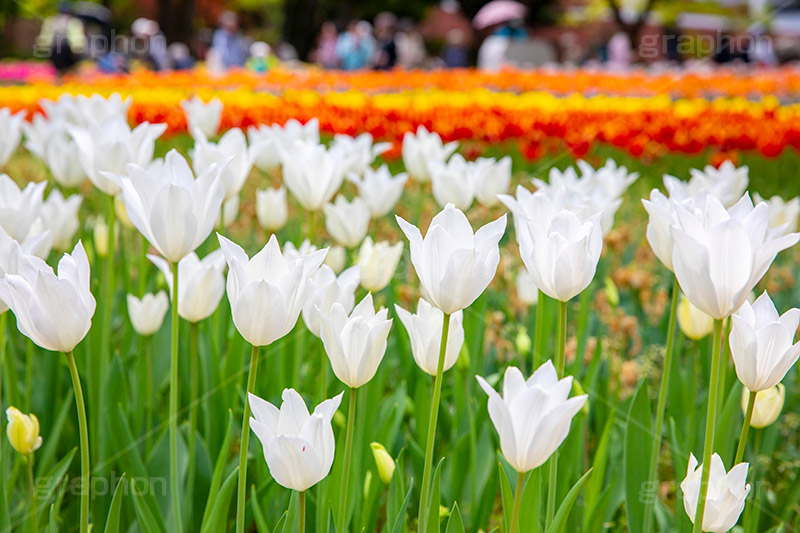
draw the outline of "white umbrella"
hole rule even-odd
[[[473,26],[478,29],[483,29],[498,24],[510,21],[524,18],[527,12],[526,6],[513,0],[495,0],[488,3],[481,8],[473,19]]]

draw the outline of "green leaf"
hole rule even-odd
[[[271,531],[267,524],[267,521],[259,504],[256,495],[257,491],[255,485],[251,485],[251,491],[250,506],[253,512],[254,519],[256,524],[257,530],[266,532]]]
[[[162,521],[155,517],[144,496],[142,491],[135,490],[132,491],[134,507],[138,520],[140,530],[154,533],[167,533]]]
[[[37,508],[39,513],[43,513],[46,507],[52,502],[56,489],[62,484],[61,481],[66,480],[65,475],[78,449],[74,448],[63,458],[41,479],[54,480],[59,480],[56,482],[49,482],[45,484],[44,490],[37,490],[36,493]]]
[[[225,432],[225,439],[219,453],[214,467],[207,500],[201,524],[201,530],[204,530],[209,519],[212,507],[221,485],[225,467],[228,461],[230,454],[230,447],[233,437],[233,413],[229,408],[228,413],[228,421]]]
[[[589,483],[586,494],[585,501],[584,525],[582,530],[589,531],[587,528],[592,514],[599,501],[602,492],[608,458],[608,446],[612,429],[614,424],[615,416],[609,416],[607,420],[601,436],[595,451],[592,468],[595,473]]]
[[[201,531],[202,533],[224,531],[232,496],[238,479],[238,466],[228,476],[218,492],[214,496],[212,508],[204,527]]]
[[[626,422],[623,466],[625,474],[625,507],[630,531],[642,531],[644,519],[644,498],[642,498],[643,489],[647,488],[650,457],[652,446],[651,423],[651,414],[646,380],[642,380],[631,403]]]
[[[124,491],[125,473],[123,473],[115,489],[111,504],[106,521],[105,533],[118,533],[119,531],[120,514],[122,501],[122,496]]]
[[[541,509],[542,487],[542,468],[536,468],[528,475],[524,485],[520,514],[520,523],[527,526],[526,531],[530,531],[530,533],[539,533],[541,530]]]
[[[409,503],[411,496],[414,484],[413,479],[409,482],[409,486],[405,497],[403,503],[394,519],[394,525],[392,529],[392,533],[401,533],[404,529],[406,518],[406,509]]]
[[[439,511],[441,499],[440,485],[441,475],[441,469],[445,458],[441,458],[438,463],[434,473],[428,505],[428,512],[426,532],[429,533],[438,533],[440,529],[440,520]]]
[[[462,518],[459,510],[457,502],[454,502],[447,525],[446,529],[446,533],[464,533],[465,531]]]
[[[288,511],[284,511],[277,523],[273,531],[273,533],[283,533],[288,514]]]
[[[514,498],[513,492],[507,475],[503,466],[502,461],[498,461],[498,465],[500,480],[501,496],[503,508],[503,524],[501,531],[507,532],[510,523]]]
[[[578,496],[580,491],[589,479],[593,470],[590,468],[572,487],[558,509],[555,515],[552,523],[546,533],[563,533],[571,510]]]

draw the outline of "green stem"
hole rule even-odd
[[[327,380],[327,375],[328,359],[324,349],[319,349],[320,343],[319,339],[316,343],[317,348],[319,351],[321,360],[320,377],[320,402],[326,400]]]
[[[6,371],[5,359],[6,345],[6,328],[7,318],[9,311],[7,310],[0,314],[0,405],[13,405],[13,402],[8,402],[7,404],[3,404],[2,397],[2,376],[4,376]]]
[[[154,406],[153,390],[152,353],[152,337],[149,336],[144,339],[145,360],[146,374],[145,387],[146,401],[145,405],[146,413],[146,431],[145,435],[149,438],[146,439],[146,450],[149,452],[152,439]]]
[[[243,416],[240,450],[239,465],[239,473],[237,499],[237,513],[236,524],[238,533],[243,533],[245,529],[246,475],[247,454],[249,442],[250,424],[250,416],[251,412],[249,404],[249,396],[246,395]],[[258,364],[259,350],[258,346],[252,345],[251,356],[247,386],[247,391],[248,395],[254,392]],[[301,498],[304,498],[304,493],[301,493]]]
[[[421,533],[425,531],[427,515],[427,504],[431,474],[435,437],[439,408],[447,341],[449,333],[450,321],[450,315],[444,312],[442,332],[437,369],[433,389],[429,420],[425,458],[420,497],[418,522]]]
[[[676,277],[672,289],[672,298],[669,317],[664,361],[657,403],[654,433],[654,440],[650,458],[648,481],[655,481],[656,485],[658,481],[658,460],[661,447],[664,417],[670,379],[673,357],[677,310],[680,291],[680,287]],[[651,533],[653,522],[653,508],[657,495],[657,491],[654,497],[645,498],[644,522],[643,533]]]
[[[192,521],[192,510],[193,493],[195,477],[195,464],[196,460],[195,439],[197,420],[198,376],[198,366],[197,359],[199,356],[197,348],[197,340],[198,332],[197,323],[193,322],[190,325],[190,350],[189,354],[190,374],[189,420],[189,458],[188,462],[187,499],[189,512],[188,519],[190,525]]]
[[[558,301],[558,308],[559,313],[557,350],[555,367],[558,379],[563,378],[565,363],[566,331],[567,321],[567,302],[563,301]],[[557,475],[558,451],[557,449],[550,458],[548,490],[546,514],[546,522],[548,528],[552,522],[555,514],[556,497]]]
[[[147,263],[148,241],[141,235],[140,242],[140,252],[138,274],[138,288],[140,296],[143,296],[146,292],[146,283],[147,279],[145,275],[147,267]]]
[[[699,496],[695,517],[693,533],[701,533],[710,473],[710,466],[715,430],[717,407],[717,401],[720,369],[722,319],[715,319],[714,324],[714,335],[708,405],[704,441],[704,448]]]
[[[27,454],[27,463],[29,491],[30,502],[31,508],[29,516],[29,530],[33,532],[37,531],[38,522],[37,515],[37,508],[35,496],[34,471],[33,464],[34,466],[34,457],[33,453]]]
[[[525,473],[519,471],[518,475],[511,521],[511,525],[509,533],[519,533],[519,523],[520,507],[522,495],[524,489]]]
[[[734,466],[742,461],[746,445],[750,424],[752,417],[757,394],[757,391],[750,391],[742,428],[738,445],[734,461],[732,466]]]
[[[761,506],[760,502],[761,498],[761,490],[758,482],[754,482],[754,487],[752,500],[751,504],[745,506],[744,517],[744,533],[757,533],[758,517],[760,513]],[[758,428],[755,432],[753,451],[753,460],[752,462],[753,468],[749,475],[751,479],[758,480],[758,459],[761,445],[762,429]]]
[[[299,533],[305,533],[306,503],[306,495],[305,491],[299,491],[299,510],[298,529]]]
[[[89,439],[86,412],[80,379],[74,357],[72,351],[65,353],[71,376],[74,392],[78,417],[81,455],[81,480],[80,529],[80,533],[88,533],[89,529],[90,474]]]
[[[100,377],[101,381],[105,379],[107,366],[111,357],[110,326],[113,307],[114,269],[115,243],[115,201],[114,196],[108,195],[108,211],[107,252],[105,264],[106,268],[105,279],[105,284],[103,296],[104,300],[101,335],[101,348],[103,356],[100,359]],[[103,395],[103,386],[99,394]],[[103,405],[101,396],[101,405]]]
[[[172,272],[172,318],[170,374],[169,409],[169,439],[170,461],[171,505],[172,513],[173,531],[180,533],[182,529],[181,503],[178,470],[178,387],[179,383],[178,366],[179,362],[178,343],[179,330],[178,325],[178,289],[179,285],[178,272],[178,262],[170,264]]]
[[[545,295],[540,289],[538,292],[538,298],[536,306],[536,316],[534,330],[533,352],[532,356],[533,366],[532,371],[535,371],[541,363],[543,331],[543,326],[545,311],[544,307],[545,301]]]
[[[351,387],[346,435],[344,454],[343,458],[344,460],[341,485],[340,496],[337,531],[345,533],[347,525],[347,508],[348,482],[352,451],[356,409],[357,389]]]
[[[34,343],[28,340],[26,350],[26,362],[25,385],[25,392],[26,396],[25,401],[25,411],[31,411],[32,389],[33,360],[34,354]]]
[[[313,238],[315,226],[316,218],[316,211],[312,210],[308,212],[307,225],[307,230],[306,235],[309,241],[309,242],[313,244]]]

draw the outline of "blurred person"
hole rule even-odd
[[[219,28],[215,31],[213,36],[211,50],[215,56],[212,60],[216,67],[226,70],[235,67],[243,67],[248,57],[248,48],[245,39],[239,30],[238,21],[238,16],[233,11],[224,11],[220,17],[219,22]]]
[[[336,69],[339,65],[337,51],[337,42],[339,35],[335,23],[331,21],[326,21],[322,26],[317,42],[316,48],[312,51],[311,56],[312,61],[327,69]]]
[[[169,45],[167,49],[173,69],[178,70],[185,70],[193,68],[195,61],[191,55],[189,47],[187,44],[180,42],[176,42]]]
[[[527,33],[520,25],[522,21],[511,21],[504,24],[495,26],[495,30],[484,40],[479,49],[478,54],[478,68],[490,71],[498,70],[503,67],[506,62],[505,55],[512,40],[523,40],[527,38]]]
[[[396,66],[397,62],[396,29],[397,19],[395,15],[389,12],[382,12],[377,15],[375,19],[376,55],[374,61],[374,68],[380,70],[388,70],[392,69]]]
[[[86,37],[83,23],[72,14],[72,7],[69,1],[60,1],[57,6],[57,13],[44,20],[36,44],[39,51],[48,53],[52,63],[59,75],[63,75],[68,71],[78,62],[86,47]]]
[[[262,41],[258,41],[251,44],[249,49],[250,55],[246,63],[246,69],[256,72],[265,72],[274,67],[276,63],[275,58],[272,54],[270,45],[267,43]]]
[[[608,43],[608,67],[614,70],[627,70],[630,66],[632,62],[632,49],[629,36],[624,32],[618,30],[611,38]]]
[[[145,18],[138,18],[133,23],[131,27],[131,32],[134,38],[131,43],[130,53],[133,58],[140,61],[153,70],[168,70],[171,64],[168,52],[166,46],[166,38],[160,31],[160,27],[156,21]]]
[[[442,58],[447,68],[463,68],[468,66],[469,62],[469,51],[466,45],[466,37],[462,31],[458,29],[453,29],[448,32],[446,42],[442,52]]]
[[[396,37],[398,64],[406,68],[416,68],[421,66],[424,62],[427,55],[424,40],[421,34],[417,31],[413,22],[406,17],[399,22],[399,31]]]
[[[348,26],[347,30],[339,36],[336,47],[340,65],[345,70],[355,70],[362,69],[368,66],[374,52],[374,40],[371,34],[371,25],[365,21],[352,21]]]
[[[773,38],[768,34],[760,30],[753,33],[753,45],[751,53],[753,62],[761,66],[774,66],[778,64],[777,58],[773,44]]]

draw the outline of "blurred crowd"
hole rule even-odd
[[[526,6],[517,2],[506,0],[487,2],[471,20],[462,12],[457,0],[444,0],[429,11],[424,20],[418,23],[408,18],[399,19],[391,12],[379,13],[373,20],[327,21],[323,24],[307,56],[308,61],[323,68],[347,70],[409,68],[461,68],[473,65],[486,70],[496,70],[508,65],[524,68],[555,64],[604,66],[611,69],[624,69],[640,60],[650,59],[647,54],[653,52],[659,61],[680,64],[687,58],[681,47],[689,41],[670,28],[657,35],[643,35],[635,52],[629,34],[615,30],[595,36],[590,46],[574,30],[543,36],[525,26]],[[112,28],[110,12],[99,3],[61,1],[56,14],[44,21],[36,46],[62,74],[83,59],[91,59],[103,72],[125,72],[138,66],[156,70],[187,69],[202,61],[211,72],[223,72],[232,68],[244,68],[261,73],[280,64],[292,66],[300,63],[300,53],[286,41],[273,46],[253,37],[255,28],[242,29],[237,13],[226,11],[219,16],[215,28],[200,29],[191,43],[168,42],[157,21],[138,17],[123,35],[116,34]],[[720,35],[704,60],[716,63],[747,62],[770,65],[778,63],[771,39],[762,35]]]

